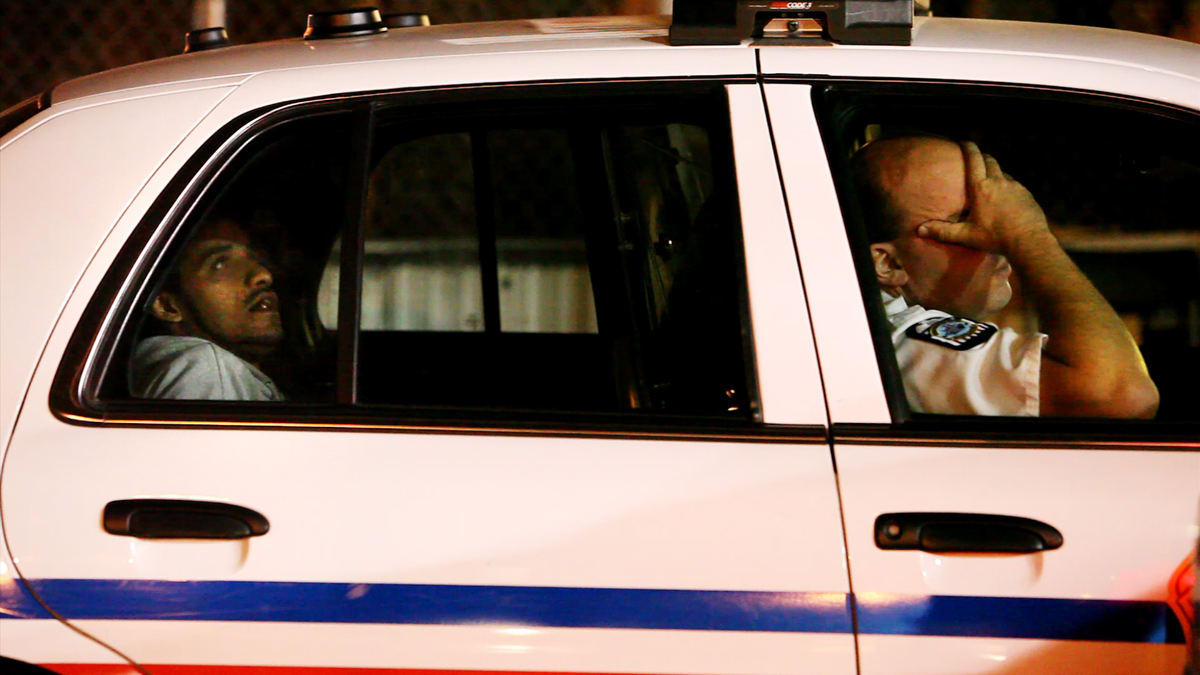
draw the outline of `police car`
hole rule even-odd
[[[1184,669],[1200,488],[1200,225],[1193,205],[1200,182],[1200,47],[1181,41],[1089,28],[912,16],[911,0],[748,1],[678,7],[675,16],[539,20],[392,28],[373,10],[311,15],[304,38],[222,48],[218,30],[199,35],[190,53],[69,81],[4,114],[0,126],[0,426],[3,436],[0,650],[7,666],[35,665],[57,673],[1176,673]],[[976,141],[1037,196],[1063,243],[1131,328],[1162,397],[1152,420],[1001,418],[913,413],[907,402],[881,316],[846,158],[865,140],[908,129]],[[191,235],[207,218],[236,204],[263,247],[274,290],[254,311],[279,311],[283,343],[261,364],[286,394],[284,402],[169,400],[136,395],[129,373],[136,343],[155,330],[149,314]]]

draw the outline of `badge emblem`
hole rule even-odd
[[[906,332],[909,337],[929,342],[955,350],[964,351],[987,342],[998,330],[995,325],[958,317],[942,317],[925,320],[909,327]]]

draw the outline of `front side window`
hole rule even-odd
[[[842,174],[840,196],[857,243],[860,272],[885,360],[893,359],[909,410],[920,413],[1060,417],[1148,418],[1195,421],[1200,414],[1190,390],[1200,368],[1200,226],[1187,203],[1200,187],[1200,159],[1194,114],[1096,98],[980,88],[870,86],[834,85],[819,94],[831,158]]]
[[[183,406],[261,402],[285,408],[317,404],[362,410],[404,407],[409,414],[446,416],[453,409],[523,413],[653,413],[739,420],[750,414],[740,230],[732,186],[727,110],[720,88],[663,96],[505,98],[474,105],[387,97],[354,103],[317,117],[280,121],[244,145],[205,191],[163,253],[126,319],[107,363],[98,397],[105,406],[171,401]]]

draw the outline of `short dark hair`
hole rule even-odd
[[[175,254],[169,269],[161,278],[156,288],[147,301],[144,311],[158,329],[148,328],[149,334],[164,334],[168,327],[166,323],[154,316],[150,309],[155,299],[162,293],[169,293],[177,298],[183,299],[182,284],[182,256],[187,247],[202,229],[213,224],[223,222],[233,222],[244,228],[243,224],[247,219],[244,199],[231,199],[226,197],[211,209],[192,227],[188,228],[182,244]]]

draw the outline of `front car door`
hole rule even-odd
[[[1161,74],[1145,80],[1130,67],[1018,56],[1010,62],[968,49],[934,63],[916,47],[871,62],[876,79],[864,76],[868,53],[829,69],[834,77],[817,82],[785,74],[821,72],[821,56],[792,49],[763,50],[765,87],[828,395],[857,612],[861,673],[1178,672],[1184,665],[1184,635],[1176,580],[1194,551],[1200,474],[1196,400],[1192,384],[1200,373],[1198,230],[1190,203],[1200,184],[1195,80]],[[1162,396],[1157,419],[1146,421],[995,418],[915,414],[907,403],[885,324],[848,167],[850,154],[871,137],[924,133],[976,142],[1039,199],[1060,241],[1131,328]],[[1005,536],[1017,531],[1052,536],[1046,524],[1062,535],[1061,548],[1005,553]],[[923,526],[935,533],[940,523],[951,523],[946,540],[896,548],[889,542]],[[1022,75],[1038,81],[1022,86],[968,82],[1023,67]],[[1101,79],[1125,90],[1118,95],[1079,90],[1077,83]]]

